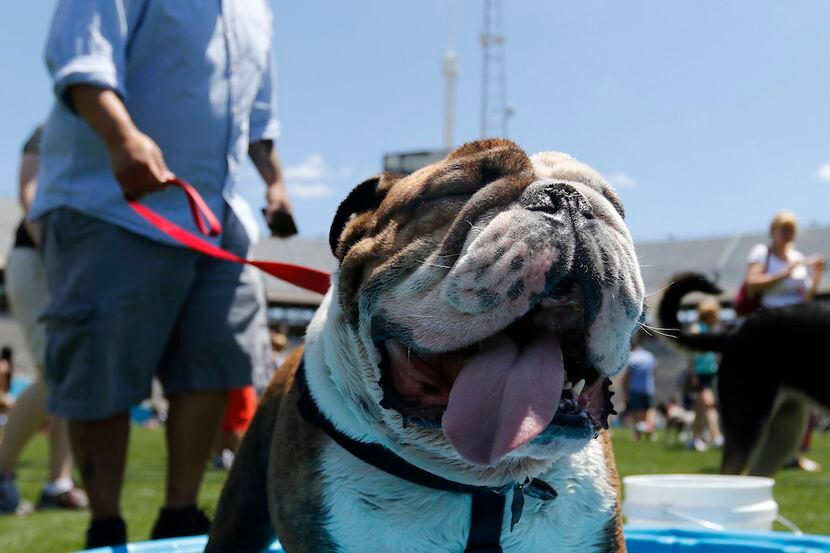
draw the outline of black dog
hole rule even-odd
[[[722,353],[718,379],[718,389],[725,442],[721,470],[724,474],[742,474],[771,475],[796,453],[805,429],[808,406],[805,398],[830,408],[830,309],[815,303],[810,303],[761,311],[751,316],[735,332],[694,335],[678,331],[674,334],[681,345],[697,351],[713,351]],[[663,328],[680,329],[677,312],[685,295],[692,292],[718,294],[722,291],[704,276],[696,273],[685,273],[675,277],[665,292],[659,307],[659,315]]]

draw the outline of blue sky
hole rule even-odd
[[[830,3],[819,0],[772,2],[692,0],[633,2],[507,0],[504,9],[509,103],[515,107],[509,136],[530,153],[550,149],[568,152],[598,169],[617,187],[627,207],[629,224],[636,240],[694,237],[764,230],[772,214],[780,208],[791,208],[805,224],[830,224],[830,32]],[[447,0],[308,2],[274,1],[279,114],[284,131],[279,146],[302,235],[324,237],[337,204],[354,184],[379,170],[383,153],[438,147],[442,138],[442,96],[441,59],[448,45]],[[32,126],[46,115],[52,101],[41,54],[54,1],[11,2],[0,26],[0,63],[5,79],[0,91],[0,196],[14,196],[19,147]],[[454,44],[459,60],[456,106],[456,143],[478,138],[480,101],[482,1],[455,0]],[[245,195],[259,203],[262,187],[249,167],[243,175]]]

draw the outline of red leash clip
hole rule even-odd
[[[275,277],[310,291],[325,294],[330,286],[330,274],[303,266],[279,262],[248,260],[212,244],[187,231],[136,200],[126,200],[131,208],[139,215],[157,229],[169,237],[191,249],[212,257],[238,263],[252,265]],[[186,195],[195,224],[202,234],[214,237],[219,235],[222,229],[221,224],[215,215],[194,187],[182,179],[174,178],[166,183],[179,187]]]

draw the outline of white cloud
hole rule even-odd
[[[325,184],[302,184],[296,183],[289,186],[289,195],[301,198],[320,198],[330,196],[333,191],[331,187]]]
[[[283,171],[290,195],[300,198],[320,198],[330,196],[333,191],[328,182],[337,175],[329,167],[320,153],[309,154],[302,162],[292,165],[288,165]]]
[[[631,177],[624,173],[616,173],[609,176],[608,179],[609,183],[615,188],[620,189],[629,189],[636,188],[638,185],[636,181]]]
[[[284,171],[286,180],[291,181],[318,181],[325,178],[330,174],[322,155],[318,153],[308,155],[305,160],[297,164],[287,166]]]
[[[818,169],[817,174],[819,179],[826,182],[830,182],[830,163],[825,163],[820,165]]]

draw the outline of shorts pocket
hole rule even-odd
[[[70,400],[85,400],[94,393],[94,326],[93,321],[94,309],[92,305],[75,302],[57,304],[53,301],[40,317],[46,327],[47,341],[44,371],[51,395],[59,402]]]

